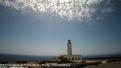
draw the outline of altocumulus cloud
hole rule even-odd
[[[26,12],[31,11],[35,13],[40,13],[41,16],[42,13],[49,14],[52,16],[58,16],[62,18],[67,18],[68,21],[73,20],[81,21],[82,22],[86,22],[90,21],[93,17],[99,10],[103,10],[103,13],[107,12],[106,11],[107,8],[110,12],[111,8],[110,7],[100,8],[102,9],[97,8],[102,4],[100,3],[104,3],[104,5],[109,4],[111,0],[0,0],[0,5],[4,6],[5,7],[14,8],[16,10],[23,11],[21,12]],[[97,18],[99,18],[98,16]]]

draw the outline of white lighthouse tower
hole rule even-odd
[[[72,55],[72,45],[71,40],[68,40],[67,47],[67,55]]]

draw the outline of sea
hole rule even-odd
[[[7,54],[0,54],[0,61],[11,61],[9,62],[13,61],[16,62],[17,61],[21,61],[32,62],[35,61],[33,62],[37,61],[35,62],[40,62],[49,58],[53,57],[55,56],[40,56],[26,55],[21,55]],[[117,54],[115,55],[100,55],[86,56],[81,56],[83,60],[84,59],[110,59],[108,58],[112,59],[110,58],[116,59],[114,58],[118,59],[116,58],[121,59],[121,54]]]
[[[36,62],[45,60],[51,57],[52,56],[40,56],[26,55],[20,55],[6,54],[0,54],[0,61],[10,61],[8,62],[15,61],[28,61],[29,62],[36,61]]]

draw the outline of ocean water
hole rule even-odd
[[[0,54],[0,61],[38,61],[36,62],[44,60],[50,57],[48,56],[38,56],[24,55],[18,55],[4,54]]]
[[[0,61],[12,61],[16,62],[17,61],[34,61],[39,62],[43,60],[45,60],[52,57],[53,56],[38,56],[24,55],[18,55],[4,54],[0,54]],[[121,59],[121,54],[117,54],[119,55],[102,55],[88,56],[81,56],[83,60],[84,59]]]

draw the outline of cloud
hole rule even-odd
[[[103,8],[102,13],[110,13],[116,10],[112,9],[114,8],[109,7],[104,9]]]
[[[14,9],[24,12],[32,11],[36,13],[41,13],[39,14],[46,13],[51,15],[49,16],[58,16],[62,18],[67,18],[69,20],[77,20],[83,22],[89,21],[98,10],[98,5],[99,7],[101,3],[105,1],[106,0],[0,0],[0,4],[6,7],[14,8]],[[111,0],[106,1],[109,3],[110,1]],[[110,9],[106,10],[106,11],[110,11]],[[103,11],[105,12],[105,10]]]

